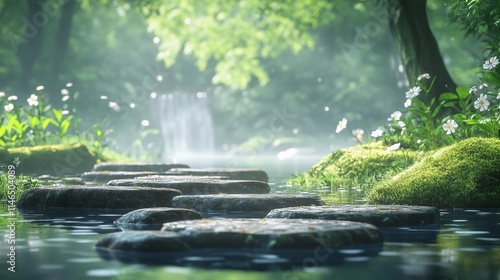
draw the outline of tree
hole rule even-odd
[[[415,80],[420,74],[429,73],[431,77],[435,77],[435,82],[428,96],[422,95],[421,98],[426,99],[438,98],[440,94],[445,92],[454,91],[457,86],[449,74],[444,62],[435,38],[429,26],[426,10],[426,6],[427,0],[386,0],[390,30],[410,85],[414,84]]]

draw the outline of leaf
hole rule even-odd
[[[52,111],[54,115],[55,116],[58,123],[61,123],[62,117],[63,117],[62,110],[52,109]]]
[[[441,103],[441,104],[437,106],[434,110],[431,115],[431,118],[434,118],[439,112],[441,108],[444,104],[445,103]]]
[[[457,91],[458,96],[461,100],[465,99],[469,96],[469,92],[470,88],[466,86],[462,86],[464,87],[457,87],[456,91]]]
[[[55,120],[48,118],[49,119],[45,119],[45,120],[42,125],[42,126],[44,130],[47,129],[47,128],[49,124],[53,124],[54,126],[59,127],[59,122],[58,124]]]
[[[448,93],[444,93],[439,96],[439,100],[455,100],[459,99],[458,95],[450,92],[446,92]]]
[[[412,101],[414,105],[415,104],[423,110],[421,111],[427,112],[429,111],[428,107],[419,99],[414,98]]]

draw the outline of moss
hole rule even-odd
[[[369,143],[335,151],[321,160],[308,172],[292,178],[289,182],[295,185],[308,186],[313,186],[328,185],[334,187],[350,187],[357,186],[363,189],[369,189],[376,182],[382,179],[393,175],[408,167],[418,160],[422,155],[415,151],[411,150],[401,149],[393,151],[387,151],[387,147],[380,142]]]
[[[391,178],[380,182],[368,193],[366,198],[370,203],[385,204],[402,204],[425,205],[443,208],[454,207],[500,207],[500,140],[491,138],[471,138],[438,150],[410,168]]]
[[[47,145],[30,147],[8,148],[6,155],[2,158],[3,164],[13,164],[17,162],[16,174],[47,174],[58,175],[75,174],[90,170],[97,161],[97,157],[92,153],[88,149],[85,145],[79,144],[71,145]]]

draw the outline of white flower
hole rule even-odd
[[[407,108],[411,106],[412,104],[412,103],[411,99],[407,99],[404,104],[404,107]]]
[[[500,92],[498,92],[496,99],[500,99]]]
[[[454,133],[456,128],[458,127],[458,125],[455,120],[451,119],[450,119],[443,125],[443,129],[445,130],[448,135]]]
[[[483,83],[479,85],[479,89],[487,88],[489,86],[485,83]]]
[[[472,86],[469,91],[469,94],[473,94],[477,92],[477,90],[478,90],[476,86]]]
[[[62,115],[68,115],[69,114],[69,110],[64,110],[60,113],[62,113]]]
[[[417,77],[418,82],[419,81],[423,79],[429,79],[431,78],[429,74],[428,73],[425,73],[420,75]]]
[[[18,97],[14,95],[10,96],[8,98],[9,101],[16,100],[18,99]]]
[[[399,143],[397,143],[392,145],[388,147],[387,147],[386,151],[393,151],[399,149],[401,144]]]
[[[474,106],[475,108],[481,110],[479,111],[484,111],[488,110],[488,105],[489,107],[490,103],[487,99],[487,96],[483,94],[480,94],[480,97],[474,102]]]
[[[336,133],[338,133],[342,131],[342,130],[346,128],[347,124],[347,119],[345,118],[343,118],[338,124],[336,128]]]
[[[38,101],[38,96],[34,94],[31,94],[31,95],[27,100],[29,106],[38,106],[39,102]]]
[[[61,94],[64,95],[68,95],[69,93],[69,91],[65,88],[63,89],[61,89]]]
[[[496,67],[500,62],[496,55],[493,57],[485,61],[485,63],[483,65],[483,69],[488,70],[490,70]]]
[[[141,126],[147,127],[148,125],[149,127],[149,123],[150,124],[148,120],[142,120],[141,122]]]
[[[67,83],[66,86],[68,88],[73,86],[73,83]]]
[[[398,124],[397,122],[398,127],[402,129],[403,130],[406,128],[406,124],[402,121],[398,121]]]
[[[107,100],[108,98],[109,97],[102,95],[104,96],[100,96],[100,99],[103,100]]]
[[[6,97],[5,96],[5,92],[0,92],[0,98]]]
[[[38,86],[37,85],[36,90],[39,91],[44,90],[44,86],[42,85]]]
[[[406,94],[406,98],[409,99],[413,98],[414,97],[418,96],[421,91],[421,88],[419,86],[415,86],[405,93]]]
[[[7,113],[8,112],[12,111],[14,109],[14,105],[11,103],[10,103],[6,105],[5,104],[4,109]]]
[[[390,116],[390,118],[388,118],[388,121],[393,121],[391,120],[399,121],[402,115],[402,113],[400,111],[397,111],[393,112]]]
[[[371,133],[371,137],[377,138],[382,136],[383,135],[383,131],[381,129],[377,129],[375,130]]]
[[[120,110],[120,106],[115,102],[111,101],[108,104],[109,108],[113,109],[112,110],[118,111]]]
[[[69,100],[70,96],[69,98],[69,95],[64,95],[62,98],[62,102],[67,102],[65,101]]]
[[[353,129],[352,133],[356,138],[359,142],[364,141],[364,130],[359,128],[354,130]]]

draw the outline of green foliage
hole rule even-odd
[[[467,35],[483,38],[485,43],[486,48],[490,55],[500,52],[500,3],[496,0],[463,0],[465,1],[457,0],[451,2],[449,13],[450,20],[461,24]]]
[[[313,0],[295,1],[291,0],[281,1],[255,1],[251,0],[239,1],[209,1],[181,0],[179,1],[149,1],[139,9],[146,15],[149,25],[148,30],[154,32],[160,39],[158,58],[164,61],[167,67],[172,66],[180,54],[190,55],[196,57],[198,69],[204,71],[210,63],[214,61],[216,74],[212,77],[212,82],[240,88],[245,88],[250,82],[252,77],[256,77],[261,84],[267,84],[268,76],[261,65],[259,59],[273,57],[290,48],[294,53],[298,53],[304,46],[312,47],[314,41],[308,31],[330,21],[333,15],[332,11],[333,5],[330,1],[319,1]]]
[[[408,96],[410,91],[417,92],[421,90],[428,94],[433,82],[428,82],[428,78],[420,78],[416,80],[416,86],[407,93],[409,105],[405,117],[400,112],[394,113],[390,120],[391,122],[386,128],[383,137],[384,142],[389,145],[398,142],[404,146],[412,149],[433,150],[437,148],[455,143],[463,139],[474,137],[489,137],[500,138],[500,81],[499,68],[487,66],[483,73],[480,84],[470,88],[466,86],[458,87],[455,92],[448,92],[440,94],[439,99],[433,98],[428,102],[422,101],[418,93]],[[495,56],[489,60],[495,60]]]
[[[67,110],[51,108],[51,105],[47,103],[44,93],[40,90],[37,94],[32,94],[28,101],[28,105],[18,105],[17,96],[11,96],[7,97],[4,92],[1,92],[0,99],[0,105],[4,110],[0,117],[0,146],[7,147],[32,146],[36,145],[59,142],[67,135],[72,125],[76,128],[78,122],[73,122],[74,116]]]
[[[358,187],[364,190],[368,190],[376,183],[383,179],[394,175],[410,166],[419,159],[422,155],[415,151],[402,149],[391,151],[379,141],[366,144],[357,145],[352,147],[335,151],[321,160],[321,161],[311,168],[309,172],[299,175],[289,180],[292,185],[308,187],[329,186],[335,191],[338,187]]]
[[[441,149],[425,158],[418,163],[397,175],[376,185],[367,195],[368,203],[391,204],[427,205],[443,208],[456,207],[473,207],[494,208],[500,206],[500,176],[500,140],[489,138],[471,138]]]
[[[33,178],[28,176],[21,175],[17,176],[17,175],[9,177],[9,173],[0,174],[0,202],[4,202],[8,200],[9,192],[14,190],[15,200],[17,201],[21,195],[23,191],[32,188],[40,186],[39,182]],[[7,167],[3,166],[2,165],[2,169]]]

